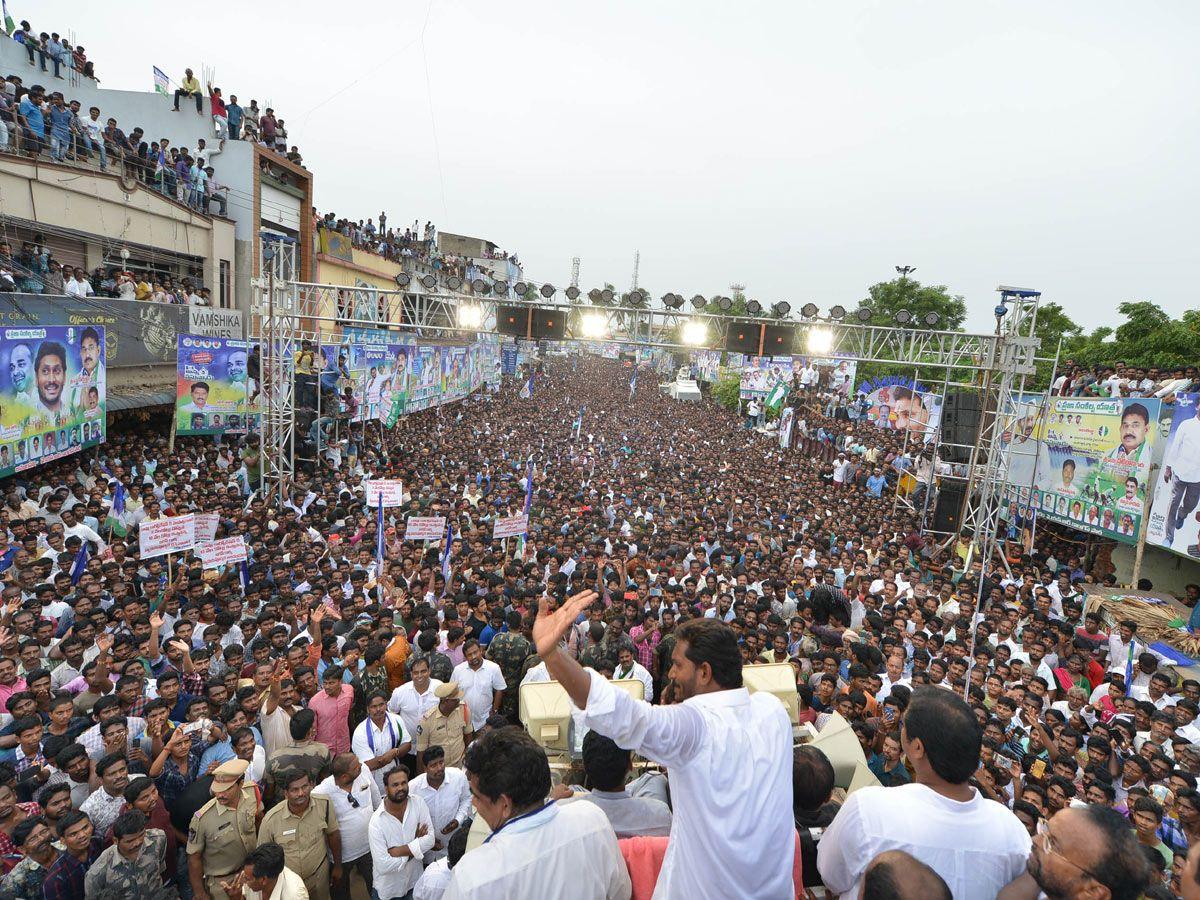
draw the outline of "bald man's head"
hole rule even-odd
[[[879,854],[871,862],[865,871],[860,900],[953,900],[950,889],[936,871],[902,850],[890,850]]]

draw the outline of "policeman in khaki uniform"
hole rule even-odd
[[[296,873],[303,881],[311,900],[331,900],[331,881],[341,881],[344,876],[341,864],[341,843],[339,825],[333,804],[326,796],[312,796],[313,780],[306,769],[285,770],[278,781],[286,800],[272,808],[263,818],[258,837],[259,845],[271,842],[278,844],[284,851],[286,867]],[[330,854],[333,862],[332,871],[329,865]]]
[[[220,765],[214,772],[210,790],[214,797],[196,813],[190,825],[187,846],[189,876],[196,900],[229,900],[219,881],[229,879],[241,871],[245,857],[257,844],[257,825],[262,816],[262,806],[253,787],[242,785],[249,764],[246,760],[234,759]]]
[[[461,767],[464,756],[467,740],[472,731],[468,710],[462,702],[464,692],[456,682],[450,681],[440,685],[434,690],[439,703],[423,716],[418,727],[416,747],[418,759],[422,759],[424,751],[433,746],[441,746],[445,752],[446,766]]]

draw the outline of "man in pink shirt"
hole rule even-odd
[[[24,679],[17,676],[17,665],[13,659],[6,657],[0,657],[0,712],[8,712],[7,705],[9,698],[15,693],[27,690],[27,685]]]
[[[333,755],[350,752],[349,716],[355,694],[351,685],[343,683],[343,668],[332,663],[324,670],[322,678],[322,690],[312,697],[307,706],[316,714],[316,731],[315,740],[325,744]]]

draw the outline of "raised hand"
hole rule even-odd
[[[584,590],[571,597],[554,612],[550,612],[548,596],[543,595],[539,602],[538,614],[534,624],[532,633],[538,654],[543,660],[553,654],[563,637],[579,616],[598,596],[594,590]]]

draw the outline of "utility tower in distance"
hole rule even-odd
[[[579,256],[574,256],[572,259],[570,286],[579,287],[580,265],[581,260]]]
[[[638,289],[639,284],[640,250],[635,250],[633,270],[631,287],[631,291]]]

